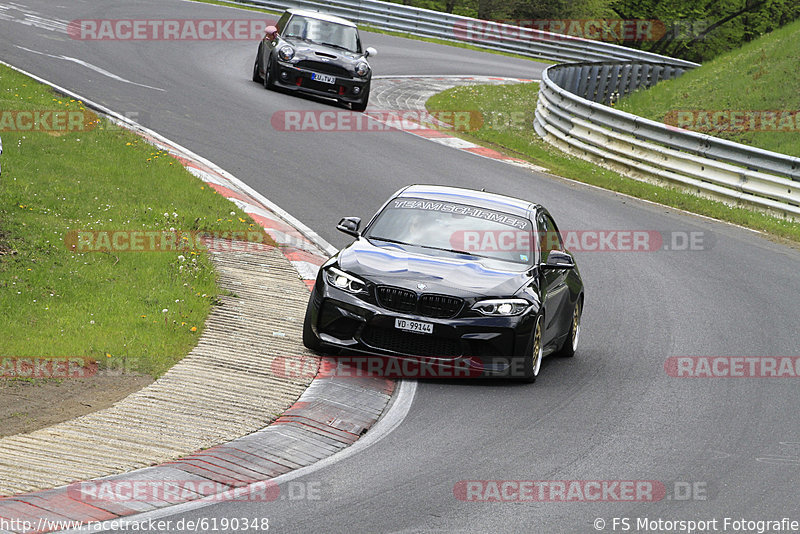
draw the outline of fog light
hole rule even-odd
[[[355,86],[352,90],[353,94],[356,95],[360,94],[360,87]]]
[[[280,73],[280,75],[281,79],[286,80],[288,79],[288,74],[287,72],[282,70]]]

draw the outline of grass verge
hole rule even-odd
[[[800,20],[776,30],[702,65],[673,80],[662,82],[647,90],[638,91],[618,102],[618,109],[655,120],[668,122],[674,125],[784,154],[800,156],[800,84],[796,75],[800,70]]]
[[[3,145],[0,191],[0,358],[85,358],[99,361],[103,365],[158,376],[189,352],[197,342],[207,316],[219,293],[215,272],[204,250],[157,252],[73,252],[67,246],[69,232],[80,231],[245,231],[258,229],[246,214],[184,169],[180,163],[129,132],[99,118],[77,101],[58,95],[49,88],[5,66],[0,66],[0,133]],[[29,113],[67,112],[83,117],[81,124],[58,128],[52,117],[46,127],[30,128]]]
[[[638,181],[595,165],[587,161],[565,154],[540,138],[533,129],[533,114],[538,96],[538,83],[526,84],[465,86],[455,87],[432,96],[427,102],[427,109],[432,112],[445,111],[478,111],[484,119],[481,125],[467,132],[453,132],[458,136],[547,168],[553,174],[676,208],[711,217],[761,231],[796,242],[800,242],[800,224],[795,223],[743,208],[732,207],[716,201],[705,199],[672,187],[660,186]]]

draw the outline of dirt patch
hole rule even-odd
[[[0,419],[3,423],[0,427],[0,437],[29,432],[71,419],[89,413],[109,407],[121,399],[153,382],[151,376],[127,374],[123,376],[94,376],[89,378],[54,380],[37,380],[29,381],[0,379]]]

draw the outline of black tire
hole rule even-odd
[[[542,332],[543,332],[543,315],[539,314],[537,317],[533,335],[525,356],[523,363],[523,374],[520,380],[524,382],[531,383],[535,382],[540,370],[543,357]]]
[[[569,331],[563,345],[558,354],[560,357],[573,357],[577,350],[581,327],[582,306],[583,300],[580,296],[576,302]]]
[[[311,312],[313,299],[313,295],[309,300],[306,311],[303,325],[302,338],[304,346],[313,351],[321,353],[325,351],[320,341],[314,333],[311,327]]]
[[[275,90],[275,87],[272,70],[270,67],[270,61],[268,60],[266,65],[264,69],[265,73],[263,80],[263,84],[265,89],[270,90]]]
[[[255,59],[252,76],[252,81],[259,83],[263,83],[263,79],[260,73],[260,63],[261,51],[262,49],[260,44],[259,47],[258,52]]]
[[[369,99],[370,87],[369,83],[364,89],[363,97],[360,101],[356,103],[352,103],[351,106],[352,111],[360,112],[364,112],[367,107]]]

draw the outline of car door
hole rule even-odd
[[[545,321],[544,342],[545,346],[556,341],[566,333],[569,298],[569,289],[566,283],[568,273],[568,269],[541,269],[541,276],[544,281],[543,288],[543,299],[545,310]],[[543,211],[537,217],[539,247],[541,252],[541,264],[546,263],[550,252],[554,250],[563,251],[564,247],[562,239],[555,223],[548,213]]]

